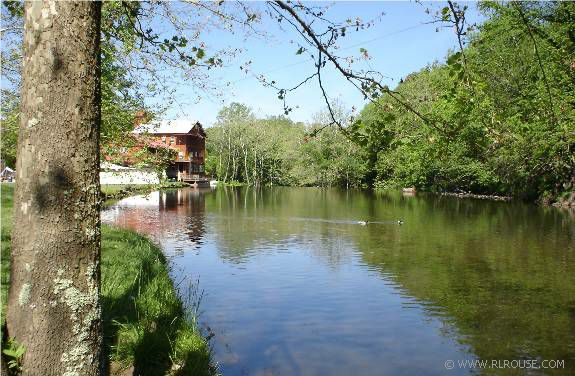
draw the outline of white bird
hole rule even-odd
[[[362,225],[366,225],[370,222],[366,221],[358,221],[358,224]]]

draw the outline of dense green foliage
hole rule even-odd
[[[12,168],[15,166],[16,158],[16,147],[18,134],[19,120],[18,99],[8,91],[2,91],[2,99],[0,105],[0,112],[2,116],[0,130],[0,139],[1,143],[0,152],[0,157],[6,165]]]
[[[123,57],[128,54],[135,46],[137,36],[131,27],[131,23],[120,2],[112,1],[104,3],[102,8],[101,61],[101,88],[102,92],[101,105],[102,117],[100,134],[103,153],[112,154],[116,151],[115,144],[126,140],[126,134],[132,130],[134,125],[134,117],[137,111],[144,108],[143,99],[139,92],[140,88],[127,68],[123,63]]]
[[[285,117],[257,118],[249,108],[235,103],[222,109],[215,126],[207,130],[208,136],[206,169],[212,176],[229,184],[326,186],[391,188],[412,186],[430,191],[469,191],[474,193],[510,195],[527,199],[551,200],[575,188],[575,6],[572,2],[482,2],[477,5],[486,19],[480,26],[459,35],[463,43],[460,51],[450,53],[445,63],[434,63],[404,78],[390,94],[374,93],[379,97],[366,106],[352,124],[346,125],[346,137],[336,127],[325,127],[331,120],[318,120],[310,124],[295,123]],[[133,128],[135,111],[144,108],[143,93],[149,96],[160,91],[151,81],[140,82],[139,77],[154,76],[159,66],[215,66],[222,60],[205,56],[205,51],[178,35],[164,39],[152,29],[136,28],[135,17],[151,20],[158,10],[148,3],[115,2],[105,2],[103,9],[102,36],[102,155],[110,155],[134,142],[127,134]],[[18,96],[3,92],[2,111],[2,159],[12,166],[15,160],[15,148],[18,119]],[[162,169],[162,159],[154,153],[145,161]],[[10,69],[13,49],[2,48],[3,58]],[[447,6],[441,13],[441,22],[450,22],[450,10]],[[22,17],[17,7],[7,13],[15,20]],[[180,53],[186,46],[191,48],[192,56]],[[15,3],[5,2],[4,7],[14,7]],[[149,72],[138,77],[137,70]]]
[[[573,188],[575,176],[575,13],[575,4],[568,2],[554,3],[482,3],[480,7],[487,18],[477,31],[469,35],[468,47],[450,55],[446,64],[433,64],[407,77],[396,89],[400,96],[426,117],[426,121],[407,111],[388,96],[366,106],[354,126],[355,137],[372,157],[376,187],[414,186],[432,190],[464,190],[476,193],[507,194],[530,199],[551,197]]]
[[[101,69],[101,125],[100,130],[102,154],[113,154],[117,148],[113,147],[119,142],[127,140],[126,135],[133,129],[135,112],[145,108],[141,93],[143,89],[137,82],[133,74],[124,63],[125,57],[134,49],[137,36],[131,25],[121,2],[115,1],[105,2],[102,8]],[[14,24],[15,31],[9,36],[2,35],[2,61],[9,65],[2,68],[2,77],[7,80],[2,89],[2,104],[0,113],[2,122],[2,158],[8,166],[14,167],[16,159],[16,149],[19,120],[19,100],[21,45],[23,16],[22,3],[18,2],[2,2],[2,23]],[[139,3],[134,3],[131,7],[137,7]]]
[[[168,373],[176,375],[209,375],[217,372],[211,364],[209,347],[196,326],[197,301],[192,300],[185,309],[169,276],[167,263],[161,249],[144,237],[132,231],[106,226],[102,227],[102,259],[101,263],[103,320],[106,345],[105,350],[113,364],[113,371],[134,366],[134,374],[149,375],[164,375]],[[15,187],[11,184],[1,184],[1,215],[2,257],[1,282],[2,316],[0,321],[3,322],[9,284],[10,235],[12,224],[13,191]]]
[[[325,186],[371,186],[378,188],[414,187],[434,191],[462,191],[485,194],[496,194],[548,201],[575,187],[575,6],[572,2],[535,3],[509,3],[483,2],[478,5],[486,20],[480,26],[461,35],[463,49],[449,54],[446,63],[434,63],[404,78],[391,95],[380,96],[364,108],[357,119],[343,132],[325,126],[330,120],[319,121],[311,125],[295,124],[285,118],[257,119],[246,106],[234,104],[222,110],[215,127],[208,131],[208,170],[223,181],[233,180],[255,185],[264,184]],[[450,8],[444,8],[443,22],[449,19]]]
[[[359,156],[361,149],[334,128],[325,128],[314,137],[309,136],[321,127],[321,123],[307,125],[296,123],[284,117],[272,117],[264,119],[257,119],[250,109],[238,103],[233,103],[221,110],[215,126],[207,129],[207,145],[208,157],[206,163],[206,171],[224,182],[234,181],[256,185],[341,186],[354,187],[361,186],[364,172],[364,164]]]

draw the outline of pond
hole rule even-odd
[[[223,375],[418,375],[488,373],[510,373],[510,369],[473,370],[466,360],[500,360],[494,367],[503,367],[506,360],[562,361],[532,372],[573,374],[575,367],[575,220],[572,213],[515,203],[494,202],[429,195],[405,196],[401,194],[309,188],[223,189],[211,190],[184,189],[163,191],[124,199],[103,211],[102,219],[149,235],[163,247],[171,263],[173,279],[187,297],[189,281],[197,281],[204,293],[200,305],[200,324],[206,334],[210,333],[214,356]],[[445,367],[448,360],[455,361],[448,372]]]

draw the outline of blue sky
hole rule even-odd
[[[172,106],[165,114],[165,118],[194,118],[209,126],[213,124],[221,107],[235,101],[243,103],[252,108],[258,117],[283,114],[283,106],[274,89],[264,87],[253,75],[264,74],[270,80],[275,80],[281,87],[291,87],[315,71],[309,56],[296,54],[301,37],[283,22],[280,29],[276,21],[264,16],[263,20],[257,27],[269,35],[265,38],[251,37],[245,38],[241,32],[233,34],[223,30],[212,30],[203,36],[208,49],[231,48],[241,47],[243,52],[220,68],[210,71],[210,77],[220,88],[221,96],[207,95],[184,83],[178,86],[175,97],[179,105]],[[320,5],[331,5],[325,16],[338,21],[359,17],[364,21],[371,20],[383,12],[386,13],[371,28],[347,34],[339,43],[341,55],[360,57],[360,46],[368,50],[371,60],[361,60],[355,68],[368,67],[386,76],[386,83],[391,87],[396,86],[400,79],[410,73],[419,70],[434,61],[444,61],[448,50],[456,48],[457,39],[451,28],[442,28],[436,33],[437,24],[424,24],[432,20],[432,16],[426,13],[425,9],[439,10],[447,4],[443,2],[431,2],[421,3],[402,1],[345,1],[333,3],[324,3]],[[326,107],[315,79],[288,96],[288,104],[295,109],[289,116],[296,121],[311,121],[314,115]],[[360,109],[366,104],[360,93],[332,69],[326,69],[323,80],[330,97],[336,99],[348,108],[355,107]],[[469,3],[467,18],[469,22],[480,21],[474,3]],[[250,74],[245,73],[239,68],[251,59]],[[264,7],[264,3],[250,3],[256,7]],[[199,95],[202,99],[197,101]]]

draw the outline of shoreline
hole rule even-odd
[[[471,198],[484,200],[499,201],[503,201],[508,202],[513,200],[512,196],[489,195],[481,194],[475,194],[468,192],[440,192],[436,194],[443,196],[462,198]]]
[[[436,194],[442,196],[461,198],[470,198],[484,200],[505,202],[518,201],[527,204],[531,204],[542,207],[551,207],[570,210],[575,210],[575,192],[563,193],[560,197],[553,201],[540,199],[536,201],[529,201],[517,199],[512,196],[507,196],[491,194],[476,194],[469,192],[437,192],[421,190],[417,190],[407,192],[403,190],[403,194],[408,196],[415,195],[419,192],[429,194]],[[164,183],[151,185],[134,185],[130,184],[122,185],[101,185],[102,201],[117,200],[133,195],[149,193],[156,190],[167,189],[186,188],[190,185],[180,182],[168,182]],[[235,182],[227,183],[220,182],[219,186],[224,187],[236,188],[241,187],[255,187],[252,185],[248,185],[244,183]],[[383,191],[369,186],[367,189],[374,191]],[[300,187],[298,186],[284,186],[287,187]],[[334,188],[345,189],[340,187],[330,187]]]
[[[144,374],[201,375],[211,376],[217,374],[217,368],[214,364],[208,342],[199,330],[191,313],[185,306],[176,286],[169,276],[169,265],[160,247],[144,235],[115,226],[102,225],[101,258],[101,287],[102,325],[104,332],[103,350],[107,355],[107,367],[111,375]],[[1,308],[2,330],[4,325],[8,291],[10,280],[10,260],[13,196],[13,185],[1,184],[2,208],[1,214],[2,224],[1,228],[2,248],[1,290],[2,304]],[[134,190],[120,190],[126,195],[161,189],[156,185]]]
[[[101,191],[101,196],[103,201],[121,199],[133,195],[148,193],[153,191],[162,189],[183,188],[189,187],[188,184],[180,182],[165,182],[167,183],[153,184],[144,184],[140,185],[132,184],[110,185],[101,185],[100,189]]]
[[[532,204],[541,207],[551,207],[568,210],[575,210],[575,192],[565,193],[565,194],[554,201],[540,199],[533,202],[522,200],[518,200],[525,204]],[[439,195],[460,198],[469,198],[485,200],[509,202],[516,200],[514,197],[510,196],[475,194],[468,192],[440,192]]]
[[[562,195],[557,201],[547,205],[562,209],[573,210],[575,211],[575,192],[570,192]]]
[[[179,292],[169,274],[169,264],[161,248],[146,236],[134,231],[110,225],[102,225],[102,279],[101,288],[105,350],[108,352],[110,375],[141,374],[199,375],[211,376],[217,374],[217,368],[213,362],[210,348],[207,340],[203,337],[192,316],[193,309],[185,307]]]

